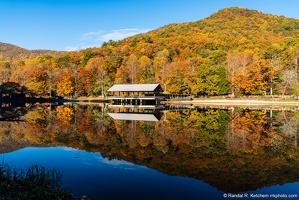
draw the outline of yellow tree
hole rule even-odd
[[[55,84],[57,89],[56,91],[58,95],[65,96],[69,96],[73,94],[75,90],[74,85],[74,79],[72,75],[69,71],[70,70],[62,70],[55,78]]]
[[[258,61],[253,63],[245,69],[245,75],[239,81],[240,85],[240,89],[243,93],[247,94],[262,95],[266,94],[267,89],[271,88],[270,87],[271,81],[273,79],[274,75],[276,72],[273,66],[269,60],[262,59]]]
[[[47,90],[48,75],[46,71],[43,67],[42,58],[40,57],[36,57],[38,58],[28,60],[24,63],[26,63],[25,70],[25,86],[36,95],[43,95],[47,93],[48,89]]]
[[[98,66],[97,68],[96,79],[94,87],[94,90],[99,91],[101,91],[102,98],[103,96],[104,98],[105,92],[108,88],[110,86],[111,82],[108,75],[108,71],[107,73],[105,62],[101,61]]]
[[[166,80],[165,81],[166,75],[165,67],[168,62],[169,52],[167,49],[165,49],[162,51],[157,52],[156,57],[154,57],[153,66],[153,71],[155,78],[155,80],[161,84],[165,84]]]
[[[25,65],[25,62],[24,61],[14,60],[13,62],[12,60],[11,67],[11,73],[10,80],[8,81],[15,82],[16,82],[23,86],[25,84],[24,79],[25,79],[24,76],[25,76],[24,72],[22,72]]]
[[[10,76],[10,63],[2,61],[0,61],[0,83],[3,83],[8,81]]]
[[[227,62],[226,73],[227,79],[231,84],[231,93],[233,97],[235,94],[235,92],[239,92],[240,86],[240,80],[242,80],[245,75],[244,73],[246,69],[251,63],[252,62],[251,57],[248,53],[233,51],[232,51],[227,54]]]
[[[52,56],[46,56],[42,57],[38,57],[38,58],[40,65],[45,73],[46,73],[48,78],[47,79],[47,87],[48,93],[51,97],[52,93],[53,78],[55,74],[55,70],[57,67],[57,63],[54,62],[53,60],[54,60]]]
[[[80,95],[94,95],[92,87],[95,85],[96,80],[97,70],[98,66],[101,61],[101,58],[97,57],[93,57],[95,58],[91,58],[88,60],[86,65],[78,71],[78,75],[77,92]]]
[[[194,86],[195,82],[192,82],[196,80],[195,79],[193,72],[192,74],[192,68],[189,62],[185,60],[178,60],[166,65],[166,70],[167,74],[166,79],[167,88],[167,92],[173,93],[177,93],[190,94],[192,89]]]
[[[147,56],[142,56],[141,58],[140,56],[139,63],[137,73],[138,82],[141,83],[151,83],[153,81],[153,77],[151,61]]]
[[[133,54],[132,53],[129,57],[129,58],[126,63],[127,68],[128,66],[128,70],[130,73],[131,83],[134,84],[136,83],[136,71],[138,64],[138,60],[137,56],[136,56]]]

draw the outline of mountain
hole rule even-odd
[[[58,55],[62,53],[58,51],[46,50],[28,50],[11,44],[5,43],[0,42],[0,60],[16,60],[20,59],[33,58],[38,56],[51,55]]]
[[[116,80],[123,84],[132,82],[129,58],[133,54],[139,59],[145,56],[149,58],[148,63],[153,66],[150,77],[155,77],[154,81],[169,85],[168,91],[174,93],[192,93],[198,95],[214,95],[231,93],[263,95],[270,92],[271,79],[278,80],[275,90],[280,94],[293,92],[294,88],[288,86],[287,92],[283,90],[287,81],[276,78],[286,70],[299,69],[299,20],[282,16],[273,15],[238,7],[223,9],[202,20],[191,22],[171,24],[146,33],[133,36],[117,42],[111,41],[103,45],[102,51],[112,51],[112,55],[121,57],[122,61],[118,67],[123,66],[117,72]],[[144,68],[145,64],[139,64],[139,73],[144,73],[135,79],[141,84],[149,75]],[[167,57],[167,63],[163,65],[162,57]],[[160,72],[156,73],[157,67]],[[214,75],[218,75],[218,80]]]
[[[76,52],[65,52],[61,55],[51,58],[44,59],[43,63],[32,57],[36,56],[37,52],[15,47],[8,51],[1,51],[3,58],[17,59],[22,57],[33,58],[23,65],[2,63],[4,76],[0,76],[0,82],[7,80],[6,74],[11,74],[10,80],[29,85],[33,91],[42,94],[48,91],[47,87],[32,87],[39,85],[44,85],[49,82],[49,77],[42,75],[42,69],[39,74],[34,73],[37,65],[44,69],[48,69],[49,63],[55,72],[51,78],[53,92],[63,96],[74,95],[78,96],[87,95],[100,95],[115,83],[123,84],[130,83],[159,83],[167,86],[167,93],[186,94],[192,94],[196,96],[209,95],[207,96],[231,94],[248,95],[283,94],[293,94],[297,83],[299,71],[299,20],[282,16],[278,16],[238,7],[233,7],[220,10],[208,17],[198,21],[182,23],[170,24],[143,34],[134,35],[119,41],[107,41],[99,48],[91,48]],[[32,78],[27,75],[32,73],[38,77]],[[9,46],[8,44],[2,44],[2,48]],[[58,53],[39,51],[38,53],[54,53]],[[38,83],[33,83],[32,80],[38,80]],[[287,73],[297,75],[291,77]],[[6,72],[11,69],[15,71]]]
[[[154,53],[164,48],[173,51],[174,56],[178,56],[182,55],[184,57],[198,54],[204,57],[208,56],[209,52],[216,50],[230,51],[234,50],[243,51],[247,49],[253,49],[260,48],[259,54],[264,52],[267,47],[275,43],[283,47],[284,43],[292,38],[298,42],[299,36],[299,20],[290,18],[263,13],[255,10],[250,10],[245,8],[235,7],[220,10],[208,17],[198,21],[185,23],[171,24],[157,29],[144,34],[140,34],[126,39],[120,42],[117,46],[130,45],[130,53],[138,53],[143,48],[143,52],[150,48],[149,53]],[[147,54],[151,56],[152,54]]]

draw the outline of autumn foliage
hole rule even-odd
[[[64,96],[78,96],[105,95],[108,88],[115,83],[159,83],[167,86],[167,93],[190,93],[196,95],[220,95],[224,94],[243,95],[290,94],[294,94],[298,85],[299,43],[299,20],[263,13],[253,10],[232,7],[221,10],[204,19],[194,22],[168,25],[146,33],[133,36],[120,41],[107,41],[99,48],[92,48],[75,52],[66,52],[58,54],[50,51],[47,57],[43,54],[34,58],[26,56],[2,56],[0,63],[0,83],[10,80],[26,86],[37,94],[42,95],[51,93]],[[295,76],[286,75],[291,71]]]

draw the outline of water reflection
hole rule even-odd
[[[26,108],[22,108],[23,122],[7,120],[0,123],[0,150],[2,154],[31,146],[45,147],[56,146],[70,147],[82,150],[76,160],[93,155],[85,152],[100,152],[102,163],[118,164],[119,160],[147,167],[172,176],[188,177],[203,181],[212,186],[210,190],[218,190],[228,193],[235,193],[253,191],[263,187],[289,183],[295,183],[288,189],[297,193],[299,177],[298,127],[299,123],[299,116],[297,112],[283,110],[279,111],[238,109],[224,109],[202,108],[183,109],[176,111],[166,110],[158,111],[154,110],[132,111],[126,113],[124,109],[116,111],[104,105],[87,105],[71,104],[60,106],[33,106]],[[189,180],[188,186],[179,185],[178,187],[187,189],[191,185],[195,186],[199,183]],[[200,193],[191,193],[197,198],[206,191],[192,187]],[[93,184],[103,184],[100,177],[96,177]],[[91,169],[82,167],[81,174],[89,173]],[[156,120],[149,120],[148,115],[154,115]],[[119,114],[129,116],[130,120],[124,117],[118,118]],[[137,187],[137,182],[131,183],[131,187]],[[101,166],[96,161],[92,161],[95,166]],[[169,176],[165,184],[172,182]],[[157,172],[143,171],[142,173],[159,173]],[[80,173],[76,171],[71,176],[75,176]],[[132,174],[126,178],[134,179]],[[151,191],[150,183],[146,188]],[[117,171],[118,176],[122,176],[121,172]],[[112,183],[106,180],[105,184]],[[0,115],[4,116],[1,109]],[[138,168],[143,169],[135,165],[131,165]],[[68,168],[63,169],[70,172]],[[100,171],[91,173],[100,173]]]
[[[12,164],[24,166],[28,166],[32,163],[39,163],[50,168],[54,167],[64,171],[63,178],[64,184],[70,187],[76,196],[81,196],[86,195],[92,199],[132,199],[136,200],[141,199],[173,199],[177,200],[186,199],[197,199],[201,196],[216,198],[221,197],[222,193],[212,188],[207,184],[203,182],[181,177],[169,176],[157,171],[122,160],[110,159],[104,158],[98,153],[89,153],[72,148],[56,147],[52,148],[27,148],[11,153],[5,155],[5,159],[15,160]]]

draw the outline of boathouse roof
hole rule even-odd
[[[109,90],[108,88],[108,92],[151,92],[159,90],[157,91],[162,91],[160,84],[115,84],[117,85],[113,85]]]

